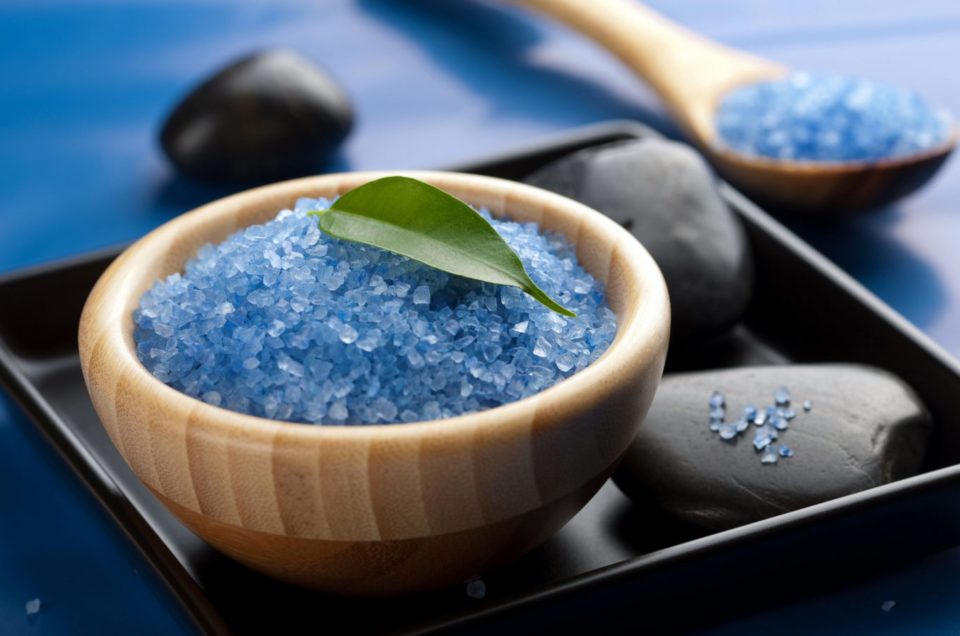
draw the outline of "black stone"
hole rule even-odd
[[[753,283],[753,265],[751,249],[739,220],[718,195],[714,176],[701,157],[688,146],[666,140],[651,138],[637,141],[619,142],[583,150],[555,161],[527,178],[529,183],[573,198],[607,215],[629,229],[653,256],[663,273],[669,291],[672,308],[672,348],[727,331],[740,319],[750,299]]]
[[[727,529],[894,481],[919,472],[932,425],[930,416],[914,391],[897,377],[876,368],[853,365],[810,365],[802,366],[756,367],[673,375],[664,379],[647,417],[614,477],[619,487],[637,503],[654,505],[681,521],[715,529]],[[726,394],[727,422],[738,419],[746,405],[765,406],[774,404],[773,393],[780,385],[789,387],[796,416],[778,439],[793,449],[795,455],[764,466],[753,446],[754,424],[733,443],[723,441],[708,428],[708,400],[714,389]],[[801,404],[809,398],[814,406],[806,413]]]
[[[231,63],[197,87],[175,108],[162,127],[161,144],[168,157],[178,169],[189,176],[217,181],[260,182],[313,174],[332,156],[353,126],[353,113],[348,99],[335,82],[306,59],[288,51],[267,51],[248,56]]]

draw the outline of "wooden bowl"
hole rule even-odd
[[[238,228],[267,221],[302,196],[329,198],[384,174],[355,173],[306,178],[255,189],[211,203],[165,224],[127,249],[101,277],[86,303],[80,323],[79,344],[83,375],[96,409],[111,439],[138,477],[186,525],[214,547],[257,571],[293,583],[339,594],[391,595],[433,589],[462,582],[511,560],[548,538],[589,500],[615,468],[650,405],[662,373],[669,333],[669,303],[662,275],[644,248],[617,224],[591,209],[558,195],[508,181],[462,174],[410,173],[490,212],[562,232],[576,244],[579,260],[592,275],[606,282],[609,306],[617,313],[618,329],[613,345],[590,367],[536,395],[500,407],[439,421],[369,426],[316,426],[268,420],[211,406],[161,383],[139,362],[134,348],[132,314],[142,294],[158,279],[178,271],[206,243],[221,241]]]

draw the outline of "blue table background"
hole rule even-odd
[[[678,133],[651,92],[596,46],[561,27],[504,4],[463,0],[365,0],[201,2],[6,0],[0,7],[0,177],[0,273],[131,240],[177,214],[228,191],[178,180],[156,148],[156,128],[170,106],[198,79],[239,54],[266,47],[292,47],[330,69],[353,97],[359,122],[335,167],[345,169],[437,167],[503,151],[573,126],[614,118],[637,119],[675,137]],[[0,633],[190,633],[190,624],[150,569],[12,402],[0,393]],[[657,0],[649,4],[674,19],[716,39],[797,67],[847,72],[910,86],[960,114],[960,88],[953,71],[960,54],[960,4],[953,0],[762,1]],[[953,161],[927,190],[906,202],[873,215],[830,224],[790,221],[791,226],[956,356],[960,356],[960,220],[960,163]],[[729,591],[750,616],[711,632],[940,633],[960,632],[960,549],[951,550],[842,592],[799,602],[775,597],[776,581],[760,583],[761,595]],[[35,597],[43,601],[40,615],[26,617],[23,604]],[[880,608],[888,599],[897,603],[889,612]]]

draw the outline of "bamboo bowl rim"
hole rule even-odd
[[[259,187],[223,198],[185,213],[156,228],[125,250],[112,264],[97,283],[84,308],[80,326],[80,338],[103,350],[126,373],[133,374],[137,386],[145,387],[178,411],[190,413],[193,422],[201,422],[210,432],[226,434],[242,430],[245,439],[280,434],[305,440],[363,441],[373,436],[382,439],[460,434],[533,420],[535,413],[570,391],[582,392],[586,402],[598,403],[617,389],[634,371],[648,364],[658,349],[651,344],[668,336],[670,317],[666,286],[660,270],[644,247],[624,228],[599,212],[565,197],[531,186],[493,177],[438,171],[373,171],[341,173],[297,179]],[[624,265],[627,291],[634,301],[627,307],[613,308],[609,294],[608,272],[601,273],[584,268],[605,284],[605,299],[617,315],[617,331],[613,342],[599,358],[581,371],[533,395],[503,405],[447,418],[401,423],[319,425],[264,418],[210,405],[163,383],[149,372],[136,356],[132,314],[143,293],[158,279],[178,271],[203,243],[222,241],[245,225],[231,222],[238,209],[254,205],[261,215],[274,215],[302,196],[328,196],[333,192],[341,194],[367,181],[390,175],[407,175],[449,190],[471,203],[469,192],[498,196],[503,202],[500,210],[490,208],[494,217],[510,217],[510,201],[534,201],[542,207],[543,219],[556,213],[578,220],[578,229],[586,225],[611,244],[607,267],[617,257]],[[216,224],[221,237],[203,241],[191,250],[171,259],[169,249],[182,234],[203,224]],[[578,260],[583,261],[576,238],[561,230],[577,249]]]

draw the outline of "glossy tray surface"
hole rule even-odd
[[[817,582],[818,590],[900,559],[953,544],[960,535],[960,515],[950,512],[960,495],[960,469],[948,467],[960,460],[960,367],[902,319],[788,231],[725,185],[722,194],[745,222],[757,262],[758,277],[753,307],[778,307],[778,312],[751,311],[729,339],[690,358],[668,360],[668,370],[819,361],[857,361],[887,368],[910,382],[929,406],[937,426],[924,475],[712,536],[673,524],[635,506],[611,483],[549,542],[510,567],[485,577],[487,596],[482,601],[469,598],[462,588],[409,599],[377,601],[327,598],[271,581],[221,556],[179,524],[141,485],[114,449],[92,409],[80,373],[75,343],[78,315],[89,289],[117,252],[113,251],[8,277],[0,282],[0,306],[23,308],[0,316],[0,378],[168,583],[203,630],[213,633],[287,632],[305,627],[324,633],[367,633],[429,631],[454,627],[485,632],[500,623],[513,629],[556,626],[596,628],[599,615],[613,624],[643,608],[644,624],[686,628],[751,611],[747,605],[732,607],[710,600],[709,590],[756,580],[788,565],[796,572],[783,588],[798,591],[814,579],[819,565],[856,564],[834,580]],[[454,168],[519,180],[552,159],[583,147],[652,134],[632,123],[613,123],[574,132],[540,146]],[[57,297],[64,311],[41,311],[50,297]],[[702,612],[684,611],[693,598]]]

